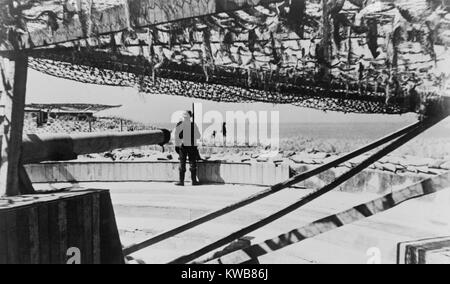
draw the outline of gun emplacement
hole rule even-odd
[[[118,149],[129,148],[153,145],[166,145],[170,140],[170,131],[163,129],[158,130],[137,132],[117,133],[93,134],[82,134],[70,135],[66,134],[48,135],[28,135],[24,137],[22,148],[22,163],[25,164],[37,163],[47,161],[64,161],[76,159],[79,155],[83,155],[101,153]]]

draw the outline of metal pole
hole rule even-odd
[[[191,132],[191,146],[195,146],[195,133],[194,135],[195,129],[195,103],[192,103],[192,115]]]

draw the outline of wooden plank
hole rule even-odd
[[[0,264],[6,264],[7,262],[7,230],[6,217],[4,213],[0,213]]]
[[[47,204],[42,204],[44,205],[38,206],[38,211],[39,233],[39,245],[40,261],[39,259],[40,264],[50,264],[50,246],[49,223],[49,209]]]
[[[106,190],[85,190],[76,188],[69,191],[56,194],[44,194],[36,195],[32,197],[14,197],[2,198],[1,201],[5,203],[1,211],[4,209],[8,209],[9,210],[26,206],[38,205],[42,203],[45,203],[61,201],[63,199],[68,199],[80,197],[91,194],[94,192],[102,192]]]
[[[30,251],[30,239],[29,241],[30,233],[29,212],[30,212],[29,208],[25,208],[17,210],[17,232],[18,252],[19,254],[18,263],[23,264],[31,264]]]
[[[48,205],[48,214],[49,238],[49,260],[51,264],[60,264],[60,254],[61,254],[59,245],[60,233],[58,225],[58,203],[52,203]]]
[[[28,219],[29,227],[29,240],[30,246],[29,244],[30,250],[30,263],[33,264],[39,264],[40,262],[40,252],[39,254],[40,247],[39,228],[39,224],[38,220],[39,220],[38,208],[36,207],[32,207],[30,208],[29,209]]]
[[[82,214],[79,216],[83,216],[82,220],[83,224],[83,228],[82,232],[83,232],[82,242],[84,246],[82,256],[82,264],[93,264],[93,235],[92,237],[93,229],[93,202],[92,195],[82,198]]]
[[[69,200],[67,202],[67,248],[66,250],[71,248],[75,248],[79,249],[81,253],[81,258],[85,253],[84,245],[82,239],[84,235],[83,228],[84,230],[83,223],[83,217],[82,213],[83,207],[82,209],[83,204],[81,198]]]
[[[22,150],[21,146],[23,133],[25,101],[28,70],[28,60],[27,56],[21,53],[15,53],[12,60],[5,58],[0,58],[0,69],[3,93],[1,100],[4,107],[4,118],[0,132],[1,137],[2,135],[1,146],[0,177],[0,196],[6,195],[13,196],[20,194],[19,175],[19,164]]]
[[[59,258],[60,263],[65,263],[66,261],[67,256],[66,255],[68,247],[67,244],[67,202],[65,201],[62,201],[58,202],[58,223],[59,245],[59,249],[60,253]]]
[[[98,190],[94,191],[55,194],[36,196],[37,201],[22,202],[17,201],[28,197],[9,197],[10,202],[17,203],[13,206],[0,207],[0,263],[38,263],[45,264],[50,263],[61,264],[66,263],[68,249],[74,247],[80,249],[82,263],[101,263],[101,244],[106,241],[105,248],[109,250],[113,247],[113,252],[109,255],[119,263],[120,259],[116,257],[121,250],[113,209],[107,191]],[[106,219],[101,233],[102,216],[100,212],[100,193],[105,194],[103,205],[105,210],[104,215]],[[109,240],[110,236],[114,239]]]
[[[63,264],[66,262],[67,242],[67,232],[66,201],[58,201],[60,202],[49,204],[49,223],[50,245],[50,263],[55,264]]]
[[[5,213],[6,219],[6,223],[7,245],[8,243],[7,252],[7,263],[10,264],[18,264],[19,262],[19,246],[17,238],[17,213],[13,211],[12,211]]]
[[[93,249],[93,263],[96,264],[100,264],[101,262],[101,251],[100,230],[100,193],[95,193],[92,197],[92,235],[93,239],[92,243]]]

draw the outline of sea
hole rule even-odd
[[[365,139],[363,140],[370,139],[371,140],[379,138],[403,128],[411,124],[411,122],[396,122],[392,123],[382,122],[371,122],[367,123],[351,122],[340,122],[336,123],[280,123],[279,132],[280,139],[288,139],[301,137],[311,139],[316,139],[320,140],[325,139]],[[450,121],[445,121],[435,126],[420,136],[421,138],[450,139]],[[165,123],[155,123],[154,125],[161,128],[171,129],[175,126]],[[204,125],[205,130],[209,125]],[[220,133],[220,129],[218,129],[216,133]],[[249,127],[247,126],[247,132]],[[270,135],[270,129],[268,131]]]

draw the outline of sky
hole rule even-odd
[[[376,122],[412,122],[416,120],[416,115],[410,114],[399,116],[385,115],[347,114],[332,112],[326,112],[302,108],[290,105],[280,106],[259,103],[251,104],[240,104],[218,103],[201,100],[193,100],[189,98],[165,95],[141,94],[136,89],[117,87],[91,85],[49,76],[30,69],[27,90],[27,104],[34,103],[79,103],[90,104],[123,105],[120,109],[112,111],[133,120],[146,123],[170,123],[173,112],[191,108],[192,102],[202,103],[204,113],[212,110],[222,112],[224,115],[226,111],[242,111],[247,112],[252,110],[261,111],[280,111],[280,123],[328,123],[359,122],[363,123]]]

